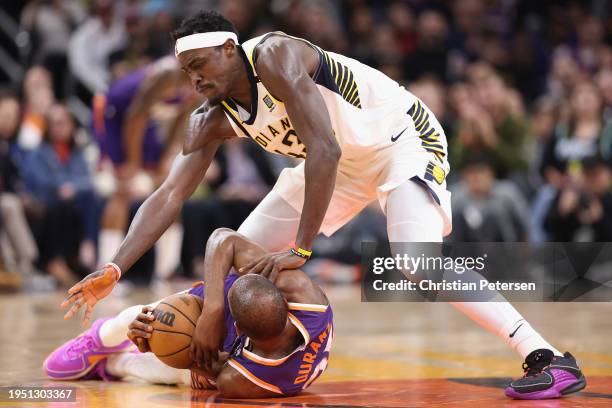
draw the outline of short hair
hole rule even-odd
[[[237,34],[237,31],[233,24],[221,14],[215,11],[207,11],[203,10],[193,16],[185,18],[177,29],[173,31],[172,36],[174,40],[193,34],[218,31],[229,31]]]
[[[237,279],[233,284],[229,299],[230,309],[239,329],[254,340],[266,340],[280,335],[285,328],[288,316],[288,306],[280,290],[268,279],[260,275],[248,274]]]

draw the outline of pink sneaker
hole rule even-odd
[[[49,378],[57,380],[77,380],[102,379],[106,381],[113,380],[112,376],[108,375],[105,370],[106,358],[111,354],[126,351],[132,343],[128,339],[115,347],[104,347],[99,336],[99,330],[102,324],[111,318],[103,318],[95,321],[90,329],[73,339],[65,343],[50,354],[43,364],[43,369]]]

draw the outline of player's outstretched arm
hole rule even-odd
[[[201,181],[221,142],[221,139],[214,139],[201,149],[187,155],[179,154],[173,164],[168,177],[160,187],[142,204],[133,221],[126,236],[112,262],[101,269],[87,276],[68,291],[69,296],[62,302],[61,308],[70,307],[64,318],[68,319],[75,315],[81,307],[85,306],[84,326],[88,323],[95,304],[110,293],[116,284],[122,271],[126,271],[152,246],[179,215],[183,204],[191,195]]]
[[[311,47],[297,40],[273,36],[260,46],[256,63],[259,77],[269,91],[284,102],[287,112],[300,139],[306,145],[307,153],[305,165],[305,199],[295,244],[300,248],[310,250],[314,240],[319,231],[330,202],[334,188],[338,163],[341,155],[341,150],[334,136],[330,117],[323,98],[311,76],[319,62],[319,54]],[[280,270],[299,268],[306,259],[288,252],[267,255],[248,267],[249,271],[267,276],[273,281]]]

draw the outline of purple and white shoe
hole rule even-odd
[[[532,352],[527,356],[523,367],[525,374],[522,378],[512,381],[505,390],[505,394],[509,397],[517,399],[525,399],[534,400],[558,398],[562,396],[580,391],[586,387],[586,380],[579,367],[574,357],[568,352],[562,356],[555,356],[551,350],[543,349],[539,349]]]
[[[127,351],[132,343],[127,340],[114,347],[104,347],[99,336],[99,330],[103,323],[110,318],[97,319],[92,325],[91,328],[75,338],[65,343],[50,354],[43,364],[43,369],[49,378],[57,380],[80,380],[101,379],[109,382],[113,377],[107,374],[105,369],[107,357],[114,353]]]

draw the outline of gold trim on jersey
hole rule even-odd
[[[256,376],[243,366],[234,359],[232,358],[228,360],[228,364],[239,372],[245,377],[252,382],[260,387],[279,394],[283,394],[283,392],[276,386],[265,381],[261,379]]]
[[[329,305],[311,304],[300,303],[292,302],[288,302],[288,309],[291,310],[296,310],[316,312],[324,312],[328,310]]]
[[[446,149],[440,142],[440,134],[430,124],[430,117],[428,113],[424,108],[418,98],[414,105],[407,112],[413,119],[416,131],[419,133],[419,137],[422,141],[422,145],[426,151],[433,153],[437,160],[444,164],[444,158],[446,155]]]

